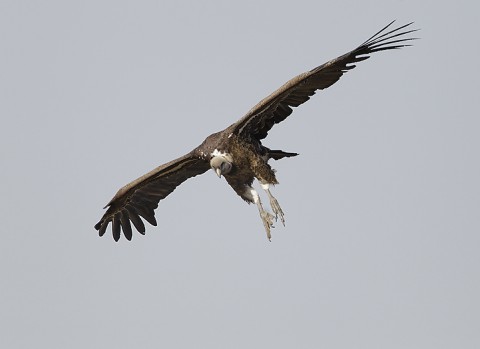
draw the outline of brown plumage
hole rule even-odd
[[[119,241],[121,230],[129,241],[132,237],[132,225],[142,234],[146,233],[142,218],[154,226],[157,224],[154,214],[159,202],[167,196],[179,185],[189,178],[203,173],[212,168],[219,176],[223,175],[236,193],[249,203],[256,203],[268,237],[270,240],[270,229],[273,225],[273,219],[280,218],[284,224],[284,215],[277,201],[271,194],[268,185],[277,183],[274,172],[268,163],[269,158],[276,160],[297,155],[279,150],[270,150],[261,144],[261,140],[265,138],[272,127],[286,118],[292,113],[292,109],[306,102],[316,91],[327,88],[339,80],[342,75],[356,66],[354,64],[369,58],[369,54],[380,51],[396,49],[407,46],[409,41],[415,38],[405,37],[416,30],[405,29],[413,23],[410,23],[388,31],[392,22],[355,49],[293,78],[273,93],[258,103],[241,119],[224,130],[211,135],[199,146],[187,154],[166,164],[162,165],[120,189],[111,201],[106,205],[107,211],[95,226],[101,237],[111,222],[114,240]],[[251,186],[256,177],[267,193],[274,215],[265,211],[257,193]]]

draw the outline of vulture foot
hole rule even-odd
[[[268,240],[271,241],[271,234],[270,230],[274,227],[273,222],[273,220],[274,216],[270,213],[262,209],[260,212],[260,216],[263,222],[267,236]]]

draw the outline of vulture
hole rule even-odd
[[[278,183],[273,169],[268,163],[269,159],[278,160],[299,155],[295,153],[269,149],[261,143],[274,125],[283,121],[291,114],[294,108],[306,102],[319,90],[326,89],[338,81],[343,74],[354,68],[356,63],[368,59],[370,54],[381,51],[393,50],[411,45],[411,40],[417,39],[408,35],[417,30],[411,28],[412,22],[392,29],[394,20],[355,49],[293,78],[257,104],[240,119],[222,131],[210,135],[197,147],[187,154],[156,168],[121,188],[104,208],[108,208],[95,227],[101,237],[111,222],[114,241],[119,241],[122,230],[126,240],[132,240],[132,225],[140,233],[145,235],[145,221],[156,227],[155,211],[160,200],[164,199],[186,180],[212,169],[218,177],[224,177],[227,182],[240,197],[248,203],[253,203],[257,206],[268,240],[271,240],[271,230],[278,219],[285,225],[284,213],[277,200],[270,191],[271,186]],[[258,181],[269,199],[272,213],[264,209],[259,194],[252,186],[254,179]]]

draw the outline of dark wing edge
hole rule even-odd
[[[100,236],[104,235],[110,222],[112,223],[112,233],[115,241],[119,241],[122,231],[127,240],[131,240],[132,236],[132,223],[136,230],[143,235],[145,234],[145,226],[142,218],[153,226],[157,225],[154,211],[158,206],[159,201],[168,196],[178,186],[189,178],[202,174],[210,168],[208,161],[201,158],[193,152],[158,167],[121,188],[105,207],[107,210],[99,222],[95,225],[95,229],[98,230]]]
[[[296,107],[308,101],[315,92],[329,87],[339,80],[342,75],[355,67],[354,63],[368,59],[371,53],[411,46],[408,42],[418,38],[406,37],[405,36],[419,29],[407,29],[413,22],[408,23],[394,29],[388,30],[395,21],[392,21],[386,26],[362,44],[355,49],[309,71],[299,75],[290,80],[270,95],[262,100],[237,122],[229,127],[231,132],[253,137],[259,140],[265,138],[273,125],[285,120],[293,111],[292,107]]]

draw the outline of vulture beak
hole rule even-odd
[[[221,169],[220,168],[216,168],[215,171],[218,177],[221,178],[222,172],[221,174]]]

